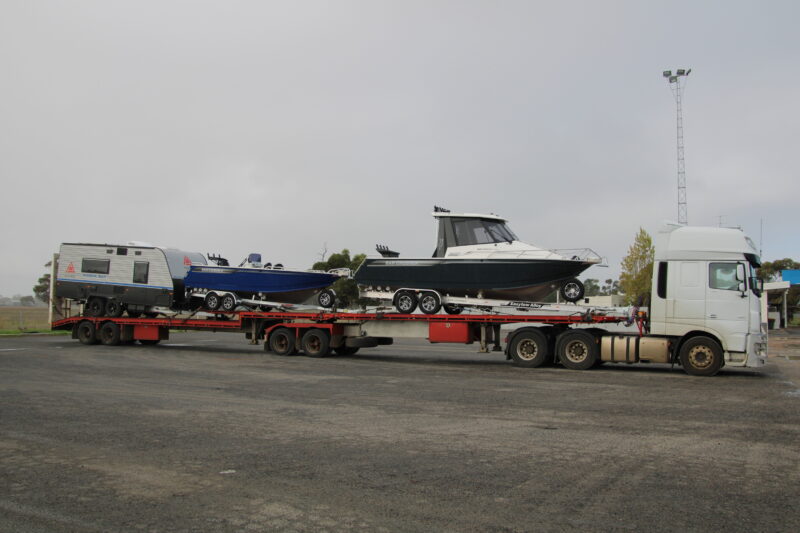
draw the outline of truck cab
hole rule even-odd
[[[739,230],[730,228],[694,227],[666,224],[656,236],[650,312],[650,334],[678,338],[681,345],[693,337],[712,338],[723,349],[725,365],[756,367],[765,364],[767,340],[765,324],[762,319],[760,301],[763,284],[755,275],[755,270],[760,264],[758,253],[752,240]]]

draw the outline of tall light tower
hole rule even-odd
[[[677,106],[677,168],[678,190],[678,222],[682,224],[687,224],[686,183],[684,153],[683,127],[682,116],[682,92],[686,82],[685,78],[690,74],[691,69],[677,69],[675,74],[668,70],[663,72],[663,77],[667,79],[676,102]]]

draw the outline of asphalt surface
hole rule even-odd
[[[665,366],[606,366],[581,373],[560,368],[525,369],[514,367],[500,354],[477,355],[475,346],[430,345],[416,340],[326,359],[273,356],[235,334],[180,333],[160,346],[84,346],[64,336],[0,338],[0,531],[148,531],[800,531],[800,380],[796,379],[800,343],[788,339],[763,370],[724,370],[714,378],[696,378]]]

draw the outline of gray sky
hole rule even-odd
[[[522,240],[545,247],[591,247],[608,258],[611,269],[590,268],[588,277],[613,277],[641,225],[653,235],[664,219],[677,219],[675,104],[661,70],[692,67],[684,95],[688,220],[696,225],[739,225],[759,243],[760,219],[764,219],[763,258],[800,257],[800,198],[796,154],[800,141],[800,40],[796,27],[800,9],[798,2],[698,2],[328,1],[2,1],[0,8],[0,233],[4,246],[0,274],[0,294],[28,293],[60,242],[149,242],[203,252],[218,252],[237,262],[251,250],[289,266],[310,267],[323,249],[373,253],[375,243],[386,243],[406,256],[430,256],[435,245],[434,203],[457,211],[492,212],[505,216]]]

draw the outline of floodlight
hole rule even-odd
[[[685,69],[678,69],[676,73],[677,73],[678,76],[684,76],[686,73]]]
[[[663,76],[666,78],[670,77],[672,75],[672,71],[670,70],[665,70],[667,71],[663,71]]]

